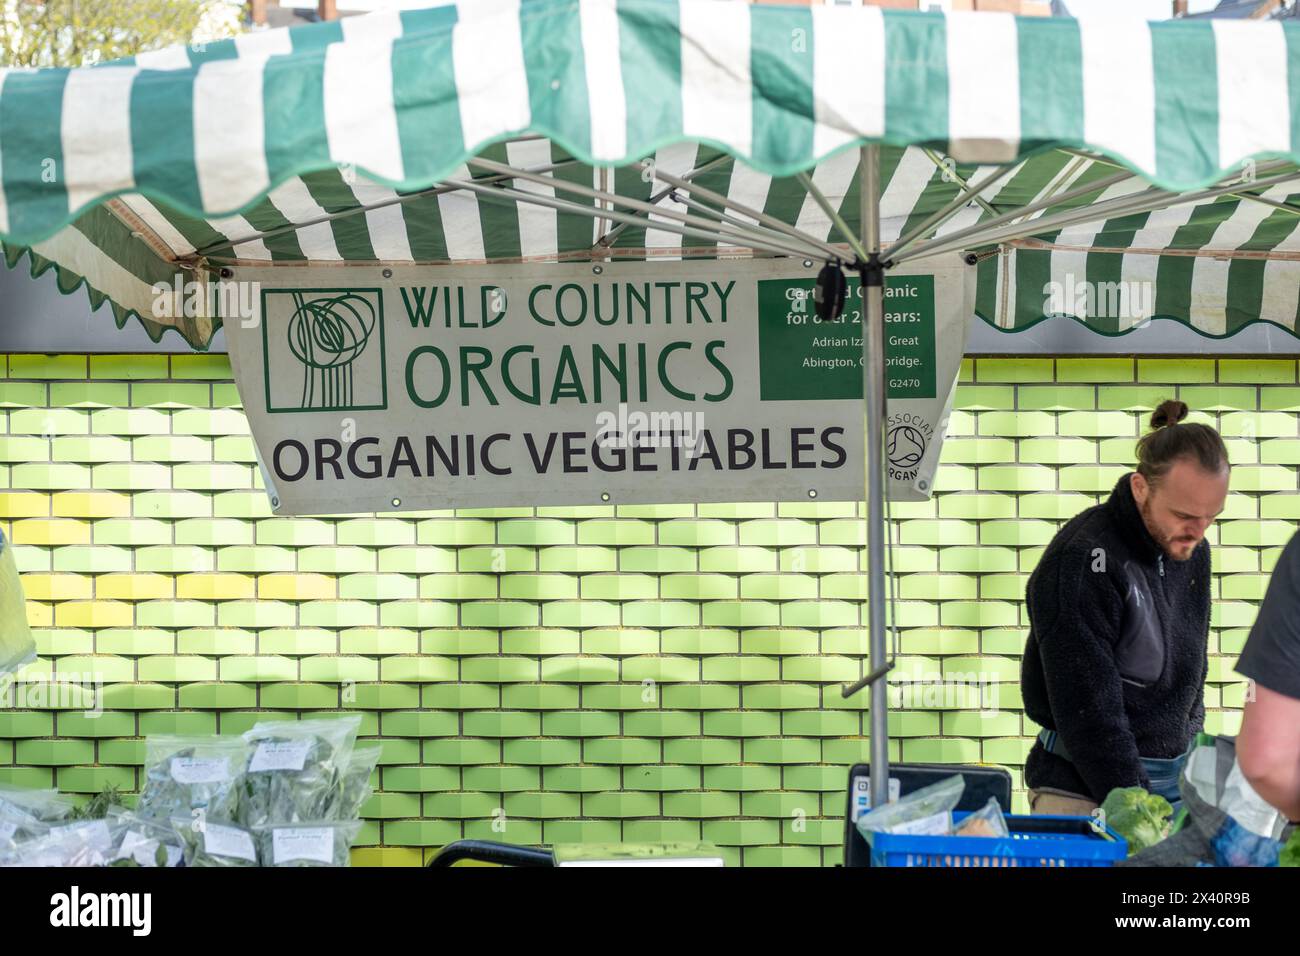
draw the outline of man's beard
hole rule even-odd
[[[1152,519],[1150,497],[1140,506],[1139,510],[1149,533],[1163,552],[1173,560],[1178,561],[1185,561],[1190,559],[1195,550],[1195,545],[1183,556],[1176,555],[1173,550],[1173,539],[1163,533]]]

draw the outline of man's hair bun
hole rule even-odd
[[[1179,423],[1189,414],[1189,406],[1183,401],[1170,399],[1161,402],[1152,415],[1150,421],[1150,427],[1156,429]]]
[[[1202,423],[1190,422],[1180,424],[1190,411],[1186,403],[1175,399],[1161,401],[1151,416],[1150,423],[1151,429],[1139,439],[1136,450],[1138,461],[1136,470],[1152,483],[1157,483],[1179,459],[1186,458],[1196,462],[1202,470],[1211,473],[1222,473],[1230,468],[1226,447],[1221,437],[1213,427]]]

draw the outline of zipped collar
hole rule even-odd
[[[1164,551],[1149,532],[1139,510],[1130,485],[1131,477],[1135,472],[1129,472],[1122,476],[1116,484],[1105,506],[1124,540],[1128,545],[1134,556],[1146,563],[1156,565],[1163,576],[1164,570]]]

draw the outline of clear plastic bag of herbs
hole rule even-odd
[[[143,816],[136,812],[117,807],[109,810],[106,818],[115,837],[109,867],[174,867],[182,864],[184,853],[184,843],[170,820]]]
[[[145,780],[137,806],[138,814],[148,817],[169,818],[173,816],[191,817],[197,811],[216,819],[237,819],[240,784],[249,751],[248,744],[240,737],[208,737],[159,735],[146,738],[146,761]]]
[[[57,823],[70,817],[76,805],[76,801],[70,796],[60,793],[56,790],[24,788],[0,783],[0,808],[10,808],[21,811],[35,819],[48,824]]]
[[[246,826],[329,819],[331,809],[339,801],[360,721],[360,714],[347,717],[258,723],[243,735],[251,748],[241,786],[239,821]]]
[[[0,852],[7,850],[46,831],[48,827],[23,811],[0,804]]]
[[[217,868],[258,867],[259,861],[255,836],[251,831],[232,822],[211,819],[201,814],[191,817],[175,817],[171,820],[176,835],[183,845],[184,863],[185,867]]]
[[[380,759],[382,747],[380,743],[358,743],[354,747],[342,775],[341,787],[327,814],[328,819],[344,821],[358,819],[362,807],[372,794],[371,776]]]
[[[254,828],[263,867],[345,867],[350,865],[350,850],[362,824],[359,820],[307,821],[289,824],[268,824]]]
[[[52,827],[67,820],[75,809],[75,800],[54,790],[30,789],[0,784],[0,851],[46,835]]]
[[[0,853],[0,867],[101,867],[109,864],[114,839],[111,826],[104,820],[93,820],[53,825],[45,834]]]

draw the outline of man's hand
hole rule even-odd
[[[1236,752],[1243,774],[1263,799],[1278,809],[1291,820],[1300,820],[1300,700],[1276,692],[1256,684],[1254,699],[1248,701],[1245,707],[1242,728],[1236,740]]]

